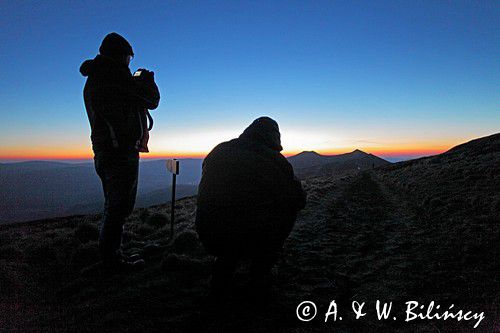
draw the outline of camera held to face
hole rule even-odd
[[[140,68],[133,74],[133,77],[136,79],[151,81],[155,82],[154,81],[154,72],[146,69]]]

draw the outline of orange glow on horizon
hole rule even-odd
[[[14,154],[10,155],[6,154],[0,154],[0,160],[78,160],[93,159],[94,155],[92,152],[88,153],[80,153],[76,152],[67,154],[59,153],[60,154],[55,154],[51,152],[46,153],[28,154]],[[204,158],[207,153],[167,153],[159,154],[151,153],[145,154],[141,153],[140,156],[143,159],[150,159],[173,158]]]
[[[356,149],[382,157],[413,156],[428,156],[442,153],[450,149],[453,145],[437,145],[433,147],[373,147],[347,148],[323,150],[315,150],[318,154],[325,155],[337,155],[351,152]],[[57,152],[53,150],[49,151],[24,151],[21,153],[0,153],[0,160],[78,160],[93,159],[93,152],[86,149],[83,151],[77,151],[61,150]],[[143,154],[140,155],[142,159],[188,158],[204,158],[209,152],[160,152],[156,153]],[[283,155],[287,157],[296,155],[304,150],[283,150]]]
[[[357,149],[384,158],[412,158],[440,154],[459,144],[469,141],[474,138],[460,136],[441,138],[380,138],[375,137],[365,141],[358,140],[354,137],[331,137],[327,134],[291,130],[281,138],[285,150],[281,153],[287,157],[295,155],[303,151],[314,151],[322,155],[337,155],[351,152]],[[182,137],[178,136],[168,137],[157,136],[150,146],[151,153],[141,155],[142,159],[189,158],[204,158],[215,145],[230,138],[237,137],[234,132],[201,132],[195,135]],[[77,140],[70,142],[39,141],[35,144],[23,144],[0,146],[0,160],[80,160],[93,159],[93,153],[89,142]]]

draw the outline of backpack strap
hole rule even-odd
[[[148,126],[147,128],[149,132],[153,127],[154,122],[152,117],[149,112],[149,110],[145,109],[146,114],[148,121]]]

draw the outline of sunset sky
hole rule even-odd
[[[96,56],[102,37],[114,30],[129,39],[136,53],[130,69],[145,67],[155,71],[162,98],[159,108],[151,113],[156,121],[150,142],[151,157],[174,156],[203,156],[218,143],[236,137],[256,117],[266,114],[279,122],[286,155],[308,150],[331,154],[351,151],[357,148],[385,157],[412,157],[439,153],[459,143],[500,131],[500,5],[498,1],[163,1],[156,2],[57,1],[1,1],[0,62],[2,67],[0,85],[0,160],[88,158],[92,156],[89,137],[90,131],[83,103],[82,91],[85,80],[77,70],[83,61]]]

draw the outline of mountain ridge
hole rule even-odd
[[[314,151],[305,151],[290,157],[288,159],[294,169],[296,176],[302,179],[315,176],[320,176],[335,173],[344,175],[366,170],[384,165],[390,164],[391,163],[375,155],[367,153],[359,149],[356,149],[351,152],[334,155],[322,155]]]
[[[96,213],[100,211],[103,203],[102,186],[91,161],[84,163],[76,163],[45,161],[26,161],[22,162],[7,163],[0,165],[0,195],[2,199],[0,203],[0,223],[19,221],[27,221],[35,219],[55,217],[66,213],[71,215],[71,209],[75,208],[75,213],[81,212],[81,206],[93,207]],[[169,189],[171,185],[171,176],[166,172],[165,160],[142,160],[139,165],[140,170],[139,174],[138,197],[144,202],[153,202],[144,196],[155,191]],[[177,178],[177,184],[186,186],[180,194],[192,195],[196,193],[196,187],[201,177],[201,159],[181,159],[181,173]],[[154,195],[154,199],[159,200],[160,195]],[[169,199],[165,196],[165,200],[157,203],[165,202]],[[187,186],[192,189],[186,193]]]

